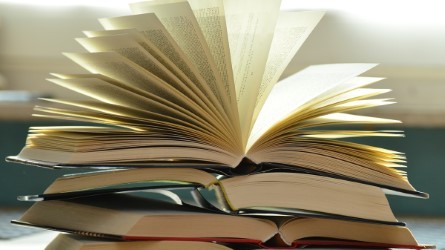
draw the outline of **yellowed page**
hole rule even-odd
[[[259,114],[249,139],[248,148],[269,129],[279,122],[285,119],[297,109],[308,102],[315,101],[322,95],[327,95],[328,92],[331,95],[339,94],[343,92],[341,86],[346,88],[356,82],[349,83],[349,80],[375,66],[375,64],[330,64],[326,65],[321,65],[311,66],[286,79],[275,85],[265,103]]]
[[[127,58],[163,80],[170,85],[184,94],[192,101],[199,105],[207,114],[207,116],[217,120],[224,125],[224,121],[214,114],[214,110],[209,109],[208,104],[204,102],[199,96],[172,73],[154,57],[128,35],[125,34],[121,35],[106,36],[91,38],[81,38],[75,39],[80,43],[90,52],[102,52],[113,51]]]
[[[103,37],[119,35],[125,35],[129,36],[148,52],[152,56],[160,63],[159,67],[165,67],[166,73],[172,78],[176,77],[180,82],[176,82],[180,85],[181,81],[192,93],[182,87],[179,87],[183,93],[188,93],[187,95],[198,102],[203,109],[209,110],[210,115],[219,120],[227,129],[231,131],[232,138],[239,138],[239,132],[236,132],[237,127],[233,128],[234,125],[226,115],[223,108],[213,95],[205,92],[207,90],[200,88],[200,84],[191,81],[186,74],[185,74],[165,55],[150,40],[144,36],[144,33],[135,29],[120,29],[118,30],[84,31],[84,33],[89,37]],[[132,26],[130,25],[138,26],[141,16],[144,20],[144,14],[136,18],[130,17],[120,17],[116,19],[106,19],[102,20],[103,23],[107,23],[107,25],[127,25]]]
[[[342,113],[334,113],[332,114],[331,114],[319,117],[316,119],[335,122],[354,123],[379,124],[402,123],[398,120],[374,117],[357,115]]]
[[[147,13],[138,15],[117,17],[113,18],[104,18],[99,20],[105,29],[137,29],[144,35],[146,42],[140,44],[152,54],[157,56],[156,58],[165,65],[195,92],[214,112],[225,125],[224,127],[229,127],[231,138],[237,139],[239,137],[236,131],[237,126],[233,124],[228,112],[214,94],[210,87],[206,82],[195,65],[191,62],[168,32],[154,13]],[[241,146],[237,146],[237,150],[242,151]]]
[[[209,150],[219,151],[225,153],[233,155],[235,158],[239,155],[231,154],[227,147],[215,134],[203,133],[198,130],[187,127],[161,121],[134,119],[133,117],[123,116],[85,109],[72,109],[54,108],[36,107],[36,110],[45,114],[62,116],[75,120],[79,117],[81,121],[86,119],[92,122],[98,122],[101,124],[107,124],[132,130],[126,130],[132,132],[124,135],[114,134],[110,135],[110,140],[114,140],[116,143],[105,144],[93,138],[84,138],[74,143],[69,140],[65,142],[65,138],[58,136],[54,138],[47,137],[40,140],[34,140],[34,137],[29,137],[30,142],[35,146],[43,148],[47,148],[54,144],[53,149],[65,151],[90,151],[103,150],[109,148],[121,148],[123,143],[127,147],[141,147],[158,146],[158,147],[171,145],[198,148],[209,148]],[[85,137],[84,133],[79,136]],[[72,139],[78,139],[77,137]]]
[[[365,145],[341,141],[316,138],[301,138],[301,137],[284,144],[273,145],[249,154],[249,158],[256,162],[275,162],[309,169],[353,178],[378,184],[410,190],[414,190],[405,177],[402,172],[397,169],[392,168],[396,155],[386,155],[385,149],[373,147]]]
[[[144,95],[157,101],[163,103],[171,103],[178,107],[182,107],[185,110],[189,110],[188,114],[197,114],[211,123],[215,125],[215,121],[206,116],[203,110],[179,91],[166,83],[162,80],[119,54],[112,52],[99,52],[95,53],[67,53],[66,55],[71,59],[92,73],[99,73],[111,78],[119,82],[124,86],[139,94]]]
[[[189,91],[174,74],[173,74],[163,65],[134,40],[128,35],[120,34],[118,35],[97,37],[93,38],[77,38],[76,40],[86,49],[90,52],[104,52],[113,51],[125,57],[154,74],[169,84],[179,89],[184,93],[186,93],[190,98],[197,99]]]
[[[105,29],[126,29],[133,28],[137,29],[144,34],[145,38],[151,42],[155,46],[189,78],[201,91],[204,95],[209,97],[217,108],[217,100],[214,94],[200,74],[197,68],[193,65],[174,40],[154,13],[148,13],[146,14],[99,19],[100,22]]]
[[[120,35],[125,35],[131,37],[135,41],[161,64],[166,68],[173,74],[195,91],[197,95],[203,95],[200,97],[205,97],[201,92],[196,90],[195,84],[169,59],[153,42],[148,39],[148,30],[139,31],[139,30],[134,28],[132,29],[117,29],[111,30],[89,31],[84,31],[85,35],[90,38],[101,37],[106,37]],[[100,19],[101,23],[107,28],[121,27],[139,27],[141,25],[145,28],[145,26],[139,22],[148,21],[147,16],[141,15],[143,16],[135,16],[121,17],[105,19]],[[202,98],[205,100],[207,98]]]
[[[134,28],[132,29],[117,29],[111,30],[89,31],[82,32],[89,38],[106,37],[120,35],[125,35],[131,37],[131,39],[135,41],[161,64],[166,68],[173,74],[177,76],[180,80],[189,85],[191,81],[167,56],[163,54],[159,48],[147,38],[147,36],[144,32]],[[104,19],[100,19],[102,23],[104,23],[107,28],[112,28],[115,26],[127,26],[131,27],[132,23],[140,19],[140,17],[134,18],[128,16],[129,20],[126,20],[127,17],[117,17],[119,18]],[[133,25],[136,27],[139,25],[135,24]]]
[[[261,81],[264,71],[280,7],[281,0],[262,1],[261,3],[256,0],[224,0],[224,4],[230,49],[238,106],[238,110],[240,117],[241,130],[243,135],[243,144],[246,145],[247,140],[251,125],[256,99]]]
[[[231,104],[230,88],[227,88],[221,78],[221,74],[218,72],[217,67],[205,38],[188,2],[178,2],[165,4],[162,0],[129,4],[134,14],[149,13],[155,13],[165,27],[175,40],[187,57],[195,64],[201,75],[205,80],[218,100],[222,103],[224,108],[233,116],[235,104]]]
[[[179,3],[180,2],[188,2],[193,12],[204,37],[208,45],[214,61],[219,72],[223,83],[230,100],[234,105],[236,96],[234,87],[233,74],[231,63],[230,52],[228,41],[226,24],[224,11],[223,0],[164,0],[160,1],[141,2],[132,4],[134,10],[143,12],[150,11],[150,7],[154,5]],[[174,8],[175,8],[175,5],[170,5]]]
[[[222,134],[219,127],[211,125],[200,116],[193,114],[182,107],[162,100],[153,95],[148,95],[142,96],[119,86],[116,86],[100,79],[88,78],[82,78],[78,79],[48,79],[52,82],[72,90],[106,103],[152,112],[172,117],[176,119],[183,120],[202,128],[206,128],[218,135]]]
[[[223,2],[223,0],[188,0],[191,7],[208,45],[211,53],[215,62],[225,88],[231,102],[236,109],[236,97],[230,53],[225,16],[225,12]]]
[[[228,39],[223,0],[188,0],[189,3],[205,38],[217,68],[221,76],[221,79],[231,104],[233,114],[231,118],[237,130],[237,138],[241,139],[240,123],[239,119],[238,108],[236,100],[236,96],[234,79]]]
[[[233,146],[227,143],[224,139],[224,135],[215,130],[210,131],[203,128],[193,120],[190,120],[189,117],[181,117],[182,114],[171,110],[155,110],[139,109],[99,102],[93,102],[71,101],[51,99],[43,99],[52,103],[63,104],[71,109],[84,110],[90,110],[96,112],[95,116],[98,118],[113,118],[117,124],[134,124],[134,127],[142,128],[144,131],[162,132],[156,136],[161,137],[164,132],[171,139],[176,136],[181,142],[186,136],[188,140],[218,147],[227,151],[232,152]],[[49,109],[40,108],[39,111],[54,113]]]
[[[360,130],[311,130],[307,132],[300,133],[300,136],[309,138],[330,139],[337,139],[355,137],[368,137],[372,136],[385,137],[404,137],[403,131],[383,130],[374,131]]]
[[[258,94],[254,115],[252,121],[254,123],[259,112],[272,88],[278,80],[285,69],[309,35],[321,19],[324,14],[322,11],[301,11],[299,12],[280,12],[271,47],[268,57],[265,70]]]

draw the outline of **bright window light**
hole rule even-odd
[[[52,6],[56,7],[71,6],[87,6],[99,7],[122,8],[128,8],[128,3],[133,2],[139,2],[134,0],[76,0],[0,0],[0,4],[2,3],[15,4],[30,5],[50,7]]]
[[[373,0],[361,1],[339,0],[282,0],[282,9],[295,9],[318,10],[337,11],[352,18],[365,21],[369,21],[374,23],[391,24],[400,24],[407,25],[411,24],[420,25],[445,25],[445,17],[443,13],[445,7],[445,1],[437,0]]]

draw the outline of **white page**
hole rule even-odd
[[[278,80],[289,63],[321,19],[324,14],[324,11],[300,11],[298,12],[280,12],[271,47],[268,57],[265,70],[259,90],[253,120],[253,124],[256,118],[272,88]]]
[[[321,95],[329,93],[333,94],[332,90],[337,90],[339,95],[342,91],[338,88],[343,84],[349,80],[375,66],[375,64],[330,64],[326,65],[321,65],[311,66],[303,70],[292,76],[287,78],[275,85],[260,112],[249,139],[248,148],[262,135],[275,124],[285,119],[297,109],[303,105],[314,100]]]

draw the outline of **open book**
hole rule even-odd
[[[33,205],[16,223],[99,237],[112,239],[139,240],[188,240],[208,242],[255,244],[259,246],[271,245],[275,247],[280,246],[319,245],[341,246],[423,248],[428,246],[419,245],[406,227],[400,226],[378,224],[321,218],[295,217],[269,217],[255,218],[212,213],[207,210],[123,194],[113,194],[109,195],[63,200],[40,201]],[[65,212],[70,210],[69,217]],[[339,228],[343,230],[334,230]]]
[[[219,179],[208,173],[194,169],[182,169],[168,168],[161,169],[152,168],[148,169],[139,169],[104,171],[65,176],[58,179],[49,186],[42,195],[21,197],[21,199],[34,201],[67,199],[113,193],[145,192],[160,193],[174,201],[181,203],[183,199],[170,191],[181,190],[188,192],[193,197],[193,201],[183,201],[187,204],[205,208],[214,212],[238,215],[280,214],[284,216],[298,216],[321,217],[397,225],[402,225],[395,217],[381,188],[363,184],[328,177],[298,173],[261,173],[250,175]],[[206,192],[215,192],[212,196],[206,198]]]
[[[344,129],[324,130],[318,126],[346,124],[383,124],[400,122],[395,120],[347,114],[348,111],[390,104],[392,100],[373,98],[390,90],[367,88],[371,84],[382,78],[359,76],[376,65],[372,64],[339,64],[310,66],[283,80],[278,81],[284,70],[324,14],[319,11],[279,12],[280,0],[268,0],[259,4],[254,0],[190,0],[154,1],[130,4],[135,15],[99,19],[105,30],[84,32],[87,37],[76,39],[89,52],[64,54],[89,72],[84,74],[52,74],[51,82],[79,93],[90,100],[73,100],[45,99],[49,105],[36,107],[36,116],[100,124],[95,126],[32,127],[26,145],[17,157],[9,157],[10,160],[45,166],[97,166],[118,167],[182,166],[198,168],[240,168],[243,162],[250,166],[272,165],[276,168],[285,167],[289,169],[295,167],[409,191],[415,191],[400,168],[405,166],[404,154],[395,151],[338,140],[343,138],[365,136],[402,136],[401,131],[361,131]]]

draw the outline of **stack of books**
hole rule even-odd
[[[32,207],[14,223],[64,232],[48,245],[47,249],[247,249],[262,247],[333,247],[430,248],[434,246],[418,243],[404,223],[396,220],[385,195],[400,195],[427,198],[427,194],[418,191],[410,185],[404,171],[405,158],[403,153],[353,142],[345,139],[368,136],[401,137],[402,131],[359,130],[337,125],[372,124],[392,124],[400,121],[344,113],[350,111],[394,103],[388,98],[373,98],[390,90],[367,87],[383,78],[359,76],[376,65],[355,63],[310,66],[282,80],[281,74],[323,15],[323,11],[296,11],[280,12],[280,0],[189,0],[155,1],[130,4],[134,15],[99,19],[105,30],[85,31],[86,38],[76,39],[88,53],[65,53],[68,57],[88,71],[83,74],[54,73],[51,82],[81,94],[86,98],[74,100],[46,99],[48,105],[35,107],[36,116],[87,123],[83,126],[31,127],[24,150],[7,160],[41,167],[93,169],[89,172],[59,177],[42,194],[22,196],[22,200],[35,201]]]

